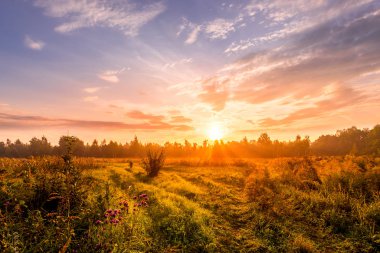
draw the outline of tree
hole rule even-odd
[[[4,142],[0,142],[0,157],[2,157],[6,155],[6,147]]]
[[[60,154],[66,154],[70,151],[68,150],[71,149],[71,155],[81,156],[85,155],[84,154],[85,149],[84,142],[77,137],[73,136],[61,136],[59,142],[59,150]]]
[[[129,155],[133,157],[136,157],[141,155],[142,150],[142,146],[139,141],[137,137],[138,136],[135,136],[133,141],[131,141],[129,149]]]
[[[94,139],[91,146],[90,147],[90,156],[97,157],[101,155],[100,152],[100,148],[98,144],[98,141],[95,139]]]
[[[268,146],[268,145],[272,144],[272,142],[268,134],[266,133],[262,133],[259,138],[258,137],[257,143],[264,146]]]
[[[48,142],[47,138],[43,136],[41,139],[35,138],[37,137],[32,138],[29,142],[29,151],[31,155],[37,156],[48,155],[52,153],[52,147],[50,143]]]

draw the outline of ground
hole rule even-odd
[[[147,177],[138,160],[134,160],[134,166],[130,168],[128,159],[98,159],[96,168],[86,169],[83,173],[93,179],[92,190],[85,202],[90,206],[95,206],[99,196],[107,195],[109,208],[117,208],[119,201],[123,199],[133,202],[133,197],[143,194],[148,196],[148,206],[142,208],[135,214],[130,213],[124,224],[109,227],[99,215],[85,216],[90,220],[101,219],[102,225],[86,224],[88,231],[98,231],[94,233],[87,232],[97,246],[116,252],[126,249],[137,252],[378,252],[380,248],[379,228],[380,224],[380,168],[378,159],[365,157],[314,157],[312,158],[296,158],[233,160],[221,163],[215,162],[200,162],[193,160],[169,159],[156,178]],[[76,235],[72,239],[67,251],[79,250],[82,248],[74,243],[80,234],[74,229]],[[101,243],[107,240],[107,246]],[[108,194],[104,193],[108,186]],[[93,246],[87,245],[87,250]]]

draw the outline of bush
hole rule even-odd
[[[142,166],[145,170],[146,171],[148,176],[150,177],[154,177],[158,175],[159,171],[163,168],[165,161],[165,155],[163,149],[157,149],[155,150],[149,149],[146,154],[146,157],[142,159]]]

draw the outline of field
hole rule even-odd
[[[285,158],[273,159],[235,160],[220,162],[169,159],[156,178],[147,177],[138,160],[116,159],[76,159],[72,162],[65,162],[60,158],[0,159],[1,186],[0,195],[1,206],[0,251],[5,252],[199,252],[380,252],[380,158],[344,156],[340,157]]]

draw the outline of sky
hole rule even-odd
[[[380,122],[380,1],[362,0],[333,1],[329,0],[264,1],[168,0],[1,0],[0,5],[0,140],[20,138],[24,143],[34,137],[46,136],[52,143],[57,143],[60,136],[68,134],[77,136],[88,143],[95,139],[115,140],[124,143],[137,135],[142,142],[188,141],[199,142],[210,137],[210,131],[222,132],[223,140],[255,139],[264,132],[277,139],[284,140],[293,139],[297,134],[310,136],[312,140],[323,134],[334,134],[336,130],[350,127],[371,128]]]

